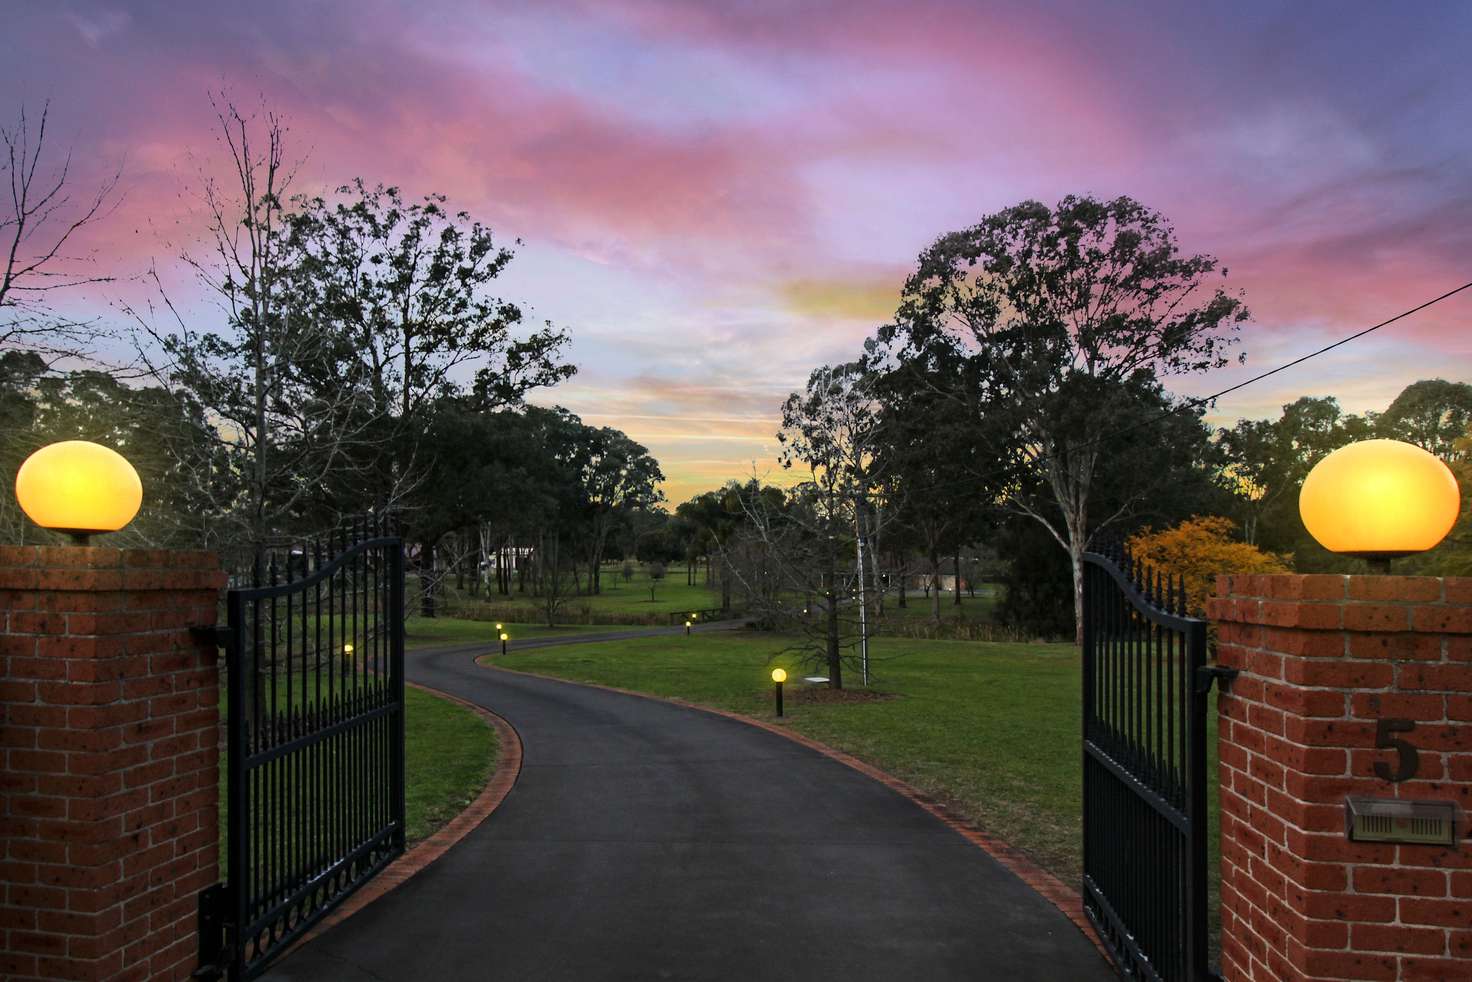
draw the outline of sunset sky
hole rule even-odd
[[[208,94],[223,89],[245,108],[266,104],[287,116],[299,191],[319,190],[358,176],[418,194],[439,190],[521,246],[502,291],[573,334],[578,378],[547,396],[596,424],[622,427],[662,461],[672,502],[727,479],[772,469],[778,404],[819,363],[847,359],[886,316],[917,253],[938,235],[1029,197],[1051,203],[1069,192],[1134,196],[1171,217],[1184,247],[1220,256],[1255,315],[1243,338],[1248,364],[1172,385],[1178,393],[1208,393],[1472,280],[1472,14],[1470,4],[750,3],[237,2],[233,3],[8,2],[0,42],[0,119],[50,100],[56,145],[73,147],[79,188],[121,165],[125,197],[89,240],[101,270],[128,278],[154,265],[186,298],[191,287],[176,258],[204,227],[192,187],[222,166]],[[1381,409],[1406,383],[1425,377],[1472,379],[1472,290],[1424,314],[1223,400],[1213,420],[1269,415],[1300,394],[1336,395],[1349,410]],[[107,319],[142,287],[125,281],[75,301]],[[201,327],[219,315],[185,303]]]

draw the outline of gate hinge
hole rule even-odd
[[[1198,668],[1196,672],[1196,694],[1208,694],[1215,679],[1218,683],[1219,691],[1223,689],[1240,674],[1238,669],[1217,665],[1206,665]]]
[[[198,909],[199,965],[191,974],[191,978],[206,980],[216,980],[223,977],[225,969],[225,927],[227,895],[224,883],[215,883],[201,891],[198,897]]]
[[[218,648],[227,647],[230,634],[228,627],[224,625],[215,624],[213,625],[197,625],[189,628],[190,633],[197,641],[213,643]]]

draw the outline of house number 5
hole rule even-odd
[[[1382,749],[1394,749],[1398,756],[1398,765],[1394,773],[1388,764],[1382,761],[1374,763],[1374,770],[1377,776],[1389,782],[1403,782],[1417,775],[1419,761],[1417,749],[1409,743],[1392,735],[1396,733],[1408,733],[1414,730],[1414,722],[1406,719],[1381,719],[1377,721],[1376,740],[1376,747]]]

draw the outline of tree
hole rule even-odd
[[[664,562],[656,560],[648,564],[646,568],[646,575],[649,581],[650,597],[650,603],[656,602],[656,587],[666,577],[667,569]]]
[[[1220,574],[1271,574],[1292,572],[1288,558],[1265,552],[1250,544],[1234,539],[1235,525],[1230,518],[1219,516],[1197,516],[1159,533],[1147,526],[1127,540],[1129,554],[1152,569],[1174,578],[1184,578],[1187,608],[1197,616],[1204,616],[1206,601],[1214,592],[1216,576]]]
[[[942,237],[920,256],[918,267],[906,283],[895,323],[881,332],[881,341],[897,341],[911,353],[945,342],[972,369],[960,394],[974,418],[992,417],[1009,423],[991,431],[1012,434],[988,454],[1013,480],[1005,505],[1039,522],[1068,555],[1072,569],[1076,636],[1082,632],[1082,556],[1092,536],[1125,513],[1102,515],[1091,512],[1091,495],[1106,441],[1137,404],[1136,394],[1162,376],[1205,371],[1226,365],[1226,349],[1248,312],[1240,297],[1208,281],[1225,270],[1209,255],[1184,256],[1165,217],[1126,197],[1107,201],[1070,195],[1053,208],[1029,201],[987,217],[974,227]]]
[[[66,356],[86,354],[96,337],[96,324],[59,312],[52,301],[60,294],[90,284],[110,282],[112,278],[89,271],[69,247],[86,227],[107,214],[121,173],[117,171],[84,199],[73,201],[72,156],[68,150],[57,162],[46,153],[50,105],[46,102],[34,124],[23,105],[13,126],[0,128],[4,156],[0,156],[0,174],[8,184],[9,198],[0,207],[0,350],[25,349],[45,358],[48,364]]]
[[[298,523],[329,481],[340,482],[350,470],[353,445],[376,443],[380,438],[362,407],[362,390],[342,364],[343,347],[308,306],[311,287],[289,244],[284,210],[293,172],[285,156],[286,127],[274,113],[248,117],[227,101],[216,106],[220,138],[233,169],[234,183],[228,186],[206,177],[201,194],[209,217],[208,244],[202,255],[185,251],[182,258],[219,302],[224,324],[200,330],[185,322],[160,286],[165,327],[158,324],[154,310],[129,308],[144,336],[141,354],[157,383],[204,408],[201,439],[190,443],[240,476],[238,487],[213,481],[195,488],[195,509],[213,538],[232,544],[244,542],[246,555],[260,555],[270,537]],[[364,511],[354,496],[317,522],[330,525],[342,511]],[[187,473],[210,474],[200,459],[180,460]]]
[[[590,593],[600,593],[602,561],[610,533],[619,520],[633,513],[649,511],[665,499],[657,484],[665,479],[657,462],[645,448],[620,431],[606,427],[598,429],[584,427],[579,452],[579,479],[589,520],[587,548]]]
[[[919,547],[927,566],[932,623],[940,624],[940,581],[942,556],[959,548],[960,542],[971,539],[984,514],[995,504],[999,489],[986,483],[987,462],[982,456],[983,441],[977,429],[984,423],[959,412],[941,388],[947,369],[913,354],[909,359],[878,375],[875,385],[882,407],[875,454],[885,478],[886,490],[895,517]]]
[[[1472,384],[1433,379],[1414,382],[1405,388],[1375,422],[1381,435],[1414,444],[1448,461],[1459,458],[1458,441],[1463,438],[1472,422]]]
[[[772,561],[780,566],[787,585],[820,598],[823,650],[831,688],[842,688],[843,629],[846,620],[839,607],[855,600],[861,618],[866,616],[868,578],[862,557],[876,514],[868,507],[870,494],[882,475],[876,453],[881,410],[874,393],[875,375],[861,361],[837,366],[823,366],[813,371],[803,392],[790,394],[783,407],[782,428],[777,437],[783,448],[780,462],[788,469],[799,463],[807,468],[807,479],[793,489],[791,507],[780,513],[786,524],[796,526],[797,535],[777,535],[767,522]],[[841,571],[840,553],[851,542],[856,549],[855,575],[850,578]],[[859,642],[867,644],[861,619]],[[863,651],[863,670],[867,674],[867,651]],[[845,588],[852,579],[854,590]],[[813,623],[805,618],[799,624]]]
[[[366,414],[387,437],[363,463],[377,500],[387,504],[408,492],[420,470],[419,440],[428,424],[428,408],[438,397],[463,393],[458,377],[473,372],[472,404],[483,412],[518,405],[528,390],[559,383],[576,372],[559,361],[569,337],[547,325],[522,336],[523,309],[490,291],[515,254],[497,243],[491,230],[463,211],[450,210],[445,195],[430,194],[418,201],[405,201],[397,186],[368,186],[360,179],[337,189],[335,198],[299,197],[289,218],[289,244],[303,282],[312,290],[305,302],[336,340],[347,362],[342,375],[360,385],[366,398]]]

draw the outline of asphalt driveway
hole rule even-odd
[[[664,703],[478,667],[472,657],[484,647],[410,653],[408,677],[492,709],[516,727],[524,744],[523,768],[515,787],[496,812],[437,862],[394,891],[279,962],[265,978],[285,980],[900,980],[1101,980],[1115,977],[1103,957],[1067,918],[1010,872],[909,800],[833,760],[778,736],[729,719]]]

